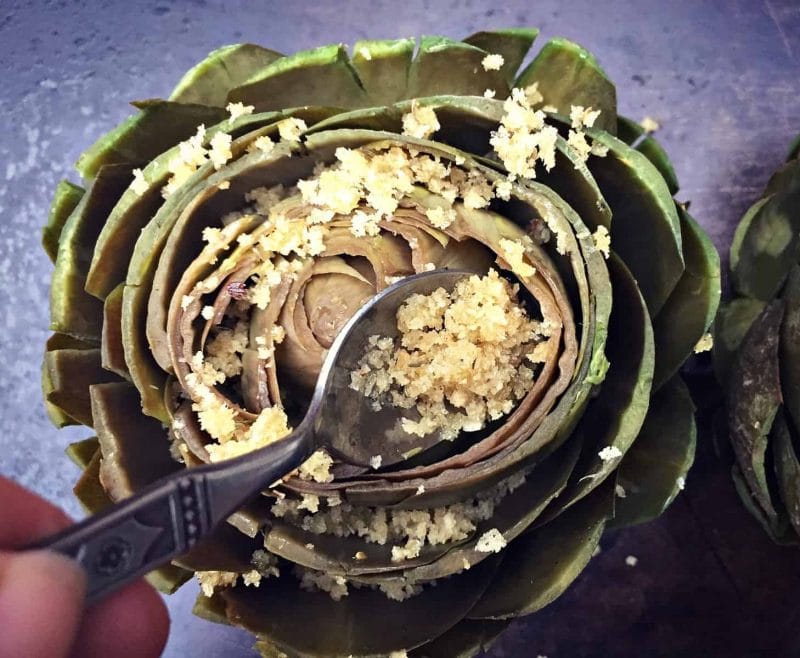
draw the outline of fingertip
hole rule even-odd
[[[65,655],[73,643],[83,610],[86,587],[85,573],[79,565],[67,557],[47,551],[31,551],[11,554],[0,554],[0,617],[3,621],[4,630],[0,635],[0,655],[5,656]]]
[[[143,580],[130,585],[92,607],[87,613],[76,644],[75,655],[84,658],[104,658],[109,655],[118,658],[147,658],[160,656],[166,644],[170,623],[166,607],[160,595]]]

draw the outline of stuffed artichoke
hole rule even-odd
[[[69,448],[84,470],[75,492],[90,512],[129,495],[165,473],[242,454],[281,438],[302,418],[327,349],[344,323],[366,300],[398,278],[432,269],[459,268],[511,283],[538,336],[524,372],[528,385],[483,425],[466,425],[451,439],[411,453],[393,466],[356,467],[320,450],[206,541],[151,577],[163,589],[173,589],[195,572],[202,586],[196,613],[252,630],[264,655],[323,656],[475,655],[513,619],[553,602],[587,565],[605,529],[643,522],[659,515],[682,488],[695,449],[694,407],[678,371],[708,327],[719,298],[719,259],[706,234],[672,196],[678,190],[673,170],[661,146],[640,125],[616,114],[616,89],[592,55],[567,39],[551,39],[524,68],[536,29],[483,31],[458,42],[444,37],[358,42],[352,49],[331,45],[287,56],[250,44],[221,47],[188,72],[168,99],[136,102],[137,113],[89,148],[76,164],[86,189],[65,181],[57,189],[43,243],[54,260],[50,338],[42,375],[49,414],[57,425],[85,424],[97,435]]]
[[[727,426],[735,457],[733,475],[737,490],[749,511],[759,520],[773,539],[780,543],[797,544],[800,539],[800,471],[798,440],[800,428],[800,140],[799,136],[790,149],[787,163],[771,177],[761,198],[743,216],[736,230],[730,252],[730,280],[736,297],[721,308],[715,323],[714,360],[716,374],[726,393]]]

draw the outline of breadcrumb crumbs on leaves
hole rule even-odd
[[[142,170],[138,168],[133,170],[133,180],[130,186],[131,190],[138,196],[142,196],[148,189],[148,184]]]
[[[713,347],[713,337],[711,333],[705,333],[697,342],[694,348],[694,353],[700,353],[710,351]]]
[[[632,555],[630,555],[625,558],[625,564],[630,567],[633,567],[637,566],[638,562],[638,558]]]
[[[500,70],[504,63],[504,59],[502,55],[493,53],[485,56],[481,63],[484,70],[487,71]]]
[[[230,148],[232,143],[232,138],[229,134],[222,132],[215,133],[210,142],[209,157],[215,169],[218,170],[228,162],[232,157],[232,153]]]
[[[615,486],[615,495],[619,498],[625,498],[627,494],[627,493],[623,486],[619,484],[618,484],[616,485]]]
[[[608,259],[610,255],[611,241],[610,231],[604,226],[600,224],[592,235],[593,240],[596,248],[603,254],[604,258]]]
[[[681,491],[685,489],[686,481],[685,477],[682,477],[682,476],[677,479],[676,484],[679,490],[681,490]]]
[[[301,134],[307,129],[306,121],[293,117],[281,120],[277,124],[278,131],[282,140],[289,142],[299,142]]]
[[[640,122],[641,128],[648,134],[654,133],[661,128],[660,123],[656,120],[649,116],[645,116]]]
[[[316,450],[299,468],[299,477],[307,481],[312,480],[319,483],[328,483],[334,480],[330,470],[333,464],[333,459],[323,450]]]
[[[358,52],[365,60],[370,61],[372,60],[372,55],[370,50],[366,47],[361,47]]]
[[[245,105],[241,102],[237,102],[235,103],[229,103],[226,108],[230,115],[228,122],[229,124],[233,124],[239,117],[252,114],[255,108],[253,105]]]
[[[478,540],[475,547],[475,551],[483,553],[499,553],[506,547],[507,542],[501,533],[496,527],[485,532]]]
[[[494,99],[496,95],[496,91],[492,89],[487,88],[483,93],[483,97],[487,99]]]
[[[420,139],[425,139],[431,136],[441,128],[439,121],[433,108],[421,105],[416,99],[411,101],[411,110],[402,116],[403,134]]]
[[[621,458],[623,454],[618,447],[614,446],[607,446],[597,453],[601,460],[606,461],[610,461]]]

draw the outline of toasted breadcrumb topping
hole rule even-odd
[[[700,353],[704,352],[709,351],[713,348],[713,336],[707,332],[699,339],[694,348],[694,353]]]
[[[535,168],[537,161],[541,162],[548,171],[555,165],[555,147],[558,136],[557,128],[545,124],[545,114],[540,110],[534,110],[532,99],[541,98],[535,85],[525,90],[517,88],[512,89],[511,94],[504,102],[503,107],[504,112],[499,128],[491,134],[490,143],[508,172],[511,179],[518,177],[535,178]]]
[[[148,190],[148,185],[142,170],[138,168],[133,170],[133,180],[130,186],[131,190],[138,196],[142,195]]]
[[[307,129],[307,125],[304,120],[293,117],[279,121],[277,124],[278,131],[281,139],[290,142],[300,142],[300,135]]]
[[[488,553],[499,553],[506,547],[507,543],[501,532],[497,529],[493,528],[484,533],[479,539],[476,545],[475,549],[477,552]]]
[[[595,246],[603,255],[607,260],[610,256],[611,238],[609,231],[605,226],[599,225],[596,230],[592,235]]]
[[[230,113],[229,124],[233,124],[239,117],[252,114],[255,108],[253,105],[249,105],[245,106],[242,102],[237,102],[235,103],[229,103],[225,109]]]
[[[524,364],[525,357],[542,338],[538,322],[528,317],[517,301],[517,289],[492,270],[485,277],[472,276],[458,282],[451,293],[441,288],[428,295],[412,295],[397,311],[399,340],[370,336],[367,352],[351,376],[351,387],[372,399],[376,409],[385,404],[407,409],[414,407],[420,415],[419,421],[403,417],[401,424],[404,431],[421,436],[438,431],[447,439],[453,439],[462,431],[475,431],[508,413],[534,384],[534,370]]]
[[[640,122],[640,125],[645,132],[649,134],[653,133],[660,129],[660,123],[655,119],[649,116],[645,116]]]
[[[402,120],[403,128],[403,134],[420,139],[428,138],[441,128],[435,112],[432,108],[420,105],[416,99],[411,102],[411,110],[403,116]]]
[[[481,63],[485,71],[500,70],[504,63],[504,59],[502,55],[498,54],[487,54],[483,59]]]

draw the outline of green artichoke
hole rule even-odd
[[[134,102],[139,112],[88,148],[76,165],[87,189],[63,181],[57,189],[43,243],[54,261],[51,330],[42,373],[48,410],[56,425],[85,424],[97,434],[68,450],[85,470],[75,490],[89,512],[129,495],[165,473],[247,451],[282,435],[302,417],[322,361],[337,331],[360,305],[396,278],[433,268],[497,269],[520,284],[522,297],[551,329],[530,390],[508,416],[425,450],[394,467],[365,470],[318,453],[201,545],[151,577],[167,591],[196,571],[203,586],[196,613],[252,630],[264,655],[321,656],[472,656],[516,617],[534,612],[557,598],[589,562],[604,530],[658,517],[681,489],[695,451],[694,407],[678,371],[714,318],[719,295],[719,258],[704,231],[673,198],[678,183],[665,152],[638,124],[616,114],[616,89],[590,52],[565,39],[553,39],[518,73],[538,30],[481,31],[460,42],[443,37],[357,42],[351,52],[336,44],[287,56],[247,43],[217,50],[183,76],[169,100]]]
[[[798,461],[798,432],[800,428],[800,135],[792,144],[786,164],[771,177],[762,196],[743,216],[736,230],[730,252],[730,280],[736,297],[722,306],[715,322],[714,361],[716,375],[726,392],[727,427],[735,456],[733,475],[737,490],[749,511],[756,517],[776,542],[796,545],[800,539],[800,465]]]

